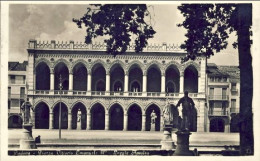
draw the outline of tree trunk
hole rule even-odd
[[[254,148],[253,125],[252,103],[253,89],[253,79],[252,62],[252,58],[250,50],[250,27],[252,24],[252,4],[238,4],[238,27],[237,31],[238,39],[239,64],[240,72],[240,85],[241,83],[240,90],[240,155],[254,155]]]

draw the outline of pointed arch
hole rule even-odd
[[[48,60],[44,60],[44,61],[39,62],[35,68],[34,70],[35,74],[35,86],[36,90],[50,90],[50,75],[51,71],[50,66],[45,62]]]
[[[95,104],[99,104],[98,103],[102,105],[105,111],[106,111],[108,110],[104,107],[106,107],[104,103],[101,102],[103,101],[98,100],[96,101],[91,103],[89,107],[88,111],[91,112],[91,110]]]
[[[86,109],[87,113],[89,109],[88,107],[87,109],[87,106],[85,102],[81,100],[77,100],[77,101],[71,104],[70,109],[71,110],[72,110],[72,109],[76,104],[80,103],[84,105]],[[71,112],[72,111],[70,111],[70,112]]]
[[[160,131],[161,117],[162,113],[160,107],[161,106],[159,106],[155,103],[151,103],[146,107],[145,112],[146,118],[145,125],[145,129],[148,131],[153,130]],[[151,115],[153,112],[157,117],[155,118],[155,122],[153,123],[152,124]],[[153,125],[154,125],[154,129],[150,126]]]
[[[101,64],[99,65],[103,66],[103,67],[105,70],[107,74],[108,70],[107,63],[106,63],[102,60],[100,59],[98,59],[94,61],[90,66],[91,75],[92,73],[93,75],[92,71],[93,73],[93,69],[97,64]]]
[[[181,73],[182,66],[180,66],[182,65],[177,62],[173,60],[171,61],[165,65],[164,72],[166,72],[168,68],[173,67],[175,69],[177,69],[177,72]]]
[[[90,111],[91,119],[91,129],[94,130],[104,130],[105,128],[105,116],[106,110],[105,108],[102,104],[98,103],[97,103],[92,106],[91,107]]]
[[[141,108],[142,114],[143,116],[144,112],[144,109],[143,108],[138,102],[134,101],[135,102],[131,102],[127,107],[126,106],[125,113],[127,113],[129,109],[132,105],[136,105],[135,104]]]
[[[82,101],[78,101],[74,103],[72,107],[71,105],[71,115],[72,117],[71,122],[72,120],[71,128],[74,129],[86,129],[87,121],[88,117],[87,119],[87,109],[83,102]],[[77,125],[78,118],[77,115],[78,117],[78,113],[79,109],[81,112],[81,125],[78,125],[81,127],[77,127],[78,123]]]
[[[108,70],[111,74],[111,70],[115,67],[113,66],[119,65],[123,70],[125,75],[126,71],[126,66],[125,68],[126,65],[120,60],[116,60],[112,62],[109,66]]]
[[[82,64],[84,65],[87,70],[88,70],[89,66],[89,64],[83,59],[79,59],[75,61],[74,61],[71,66],[71,71],[73,71],[74,67],[81,63]]]
[[[183,73],[184,75],[184,91],[188,91],[190,93],[198,93],[199,76],[199,74],[197,68],[192,64],[188,66],[187,66],[184,71]]]
[[[110,103],[108,107],[108,112],[110,109],[110,108],[116,104],[120,105],[122,108],[124,113],[125,111],[124,107],[123,109],[124,106],[121,102],[117,101],[113,101],[115,102]]]
[[[40,103],[45,103],[48,107],[50,112],[51,110],[52,112],[51,104],[50,106],[49,102],[43,99],[38,100],[35,104],[34,102],[34,110],[36,106],[37,107]]]
[[[158,106],[159,110],[160,109],[160,111],[161,115],[163,111],[161,110],[164,110],[159,107],[162,107],[156,102],[151,102],[145,106],[144,111],[146,111],[148,107],[154,104],[154,105]]]
[[[35,62],[35,68],[37,68],[37,66],[41,63],[45,63],[49,68],[50,70],[52,66],[51,67],[51,62],[45,58],[39,58],[41,59],[37,59]]]
[[[69,108],[68,110],[68,105],[67,105],[62,101],[60,101],[53,106],[53,125],[54,129],[58,129],[59,127],[60,121],[59,117],[61,113],[61,128],[63,129],[67,129],[68,127],[68,114]],[[60,103],[62,104],[57,104]],[[61,112],[60,110],[61,108]]]
[[[150,68],[155,66],[160,72],[162,75],[163,71],[162,68],[163,70],[163,65],[159,62],[155,60],[154,60],[150,62],[149,62],[146,66],[144,74],[148,74],[147,73]]]
[[[181,64],[176,61],[173,60],[171,61],[165,65],[164,70],[165,68],[165,72],[169,67],[173,66],[176,67],[176,68],[180,74],[180,72],[182,67]]]
[[[189,67],[191,66],[195,68],[197,70],[198,74],[199,77],[200,75],[200,65],[195,62],[191,61],[190,61],[186,63],[185,63],[183,67],[183,72]]]
[[[35,107],[34,112],[35,110],[35,128],[38,129],[49,129],[49,119],[50,115],[49,117],[50,110],[49,105],[44,102],[39,102]]]
[[[109,130],[123,130],[124,126],[124,110],[122,105],[119,105],[121,104],[117,102],[117,103],[112,104],[110,107],[108,112],[109,116]]]
[[[55,106],[60,103],[60,102],[65,104],[67,108],[68,112],[69,111],[69,107],[71,107],[67,104],[69,103],[67,103],[63,100],[57,100],[51,107],[51,111],[53,112]]]
[[[126,71],[128,72],[125,72],[129,74],[130,70],[135,66],[137,66],[141,69],[142,73],[144,73],[145,67],[139,60],[133,60],[135,61],[131,61],[127,66]]]
[[[71,70],[70,72],[71,67],[70,63],[66,60],[62,58],[60,59],[58,59],[58,60],[54,62],[53,66],[54,70],[56,66],[60,63],[64,63],[65,64],[69,71],[70,74]]]

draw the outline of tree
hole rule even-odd
[[[179,27],[183,27],[187,29],[187,35],[186,33],[187,40],[180,46],[187,51],[187,55],[183,60],[184,62],[190,59],[193,60],[198,56],[203,54],[208,57],[213,56],[215,52],[219,52],[227,47],[228,30],[230,33],[235,31],[237,35],[237,42],[233,43],[233,47],[238,48],[239,57],[240,81],[241,86],[240,89],[240,155],[253,155],[254,153],[253,121],[252,106],[253,84],[252,58],[250,50],[251,42],[250,37],[251,33],[250,30],[252,23],[252,4],[184,4],[178,7],[178,8],[186,19],[180,24],[178,24]]]
[[[95,4],[87,8],[87,12],[82,18],[78,19],[72,19],[77,24],[80,29],[83,23],[85,25],[87,34],[85,38],[85,43],[90,44],[93,38],[100,36],[108,36],[104,41],[107,45],[107,53],[114,55],[114,56],[125,52],[130,44],[131,40],[135,35],[135,51],[138,52],[142,51],[144,47],[146,47],[148,38],[152,38],[155,33],[151,25],[149,25],[144,21],[150,14],[145,4]]]

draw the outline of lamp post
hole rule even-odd
[[[61,139],[61,96],[62,84],[61,80],[62,82],[62,78],[60,74],[59,83],[59,93],[60,97],[59,110],[59,139]]]

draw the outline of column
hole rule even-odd
[[[87,114],[87,128],[85,129],[90,130],[91,128],[91,115],[89,111]]]
[[[124,81],[124,92],[127,93],[128,91],[128,74],[125,74]]]
[[[141,131],[145,131],[146,123],[146,115],[142,115],[142,127]]]
[[[127,131],[128,125],[128,114],[126,112],[124,115],[124,129],[122,130]]]
[[[53,113],[49,113],[49,129],[53,129]]]
[[[50,90],[54,90],[54,73],[52,71],[50,74]]]
[[[164,121],[163,115],[161,113],[160,118],[160,131],[163,131]]]
[[[110,73],[106,74],[106,92],[110,92],[110,74],[108,74]]]
[[[72,128],[72,114],[70,113],[68,113],[68,130],[71,130]]]
[[[73,89],[73,73],[69,73],[69,91],[72,91]]]
[[[109,119],[109,115],[108,111],[106,111],[105,118],[105,130],[109,130],[109,125],[110,127],[109,122],[110,124]]]
[[[163,73],[161,76],[161,93],[164,94],[165,92],[165,75]]]
[[[183,92],[184,88],[184,77],[182,73],[180,76],[180,89],[179,93],[184,93],[184,90]]]
[[[202,77],[198,76],[198,93],[202,92],[201,91],[201,86],[200,88],[201,82],[201,78]]]
[[[143,91],[144,93],[147,92],[147,77],[144,73],[143,78]]]
[[[35,127],[35,111],[34,113],[31,109],[31,119],[33,126],[34,129]]]
[[[36,69],[34,69],[33,76],[33,89],[36,90]]]
[[[92,76],[91,78],[91,73],[88,73],[87,80],[87,91],[89,91],[90,93],[91,89],[91,82]]]

